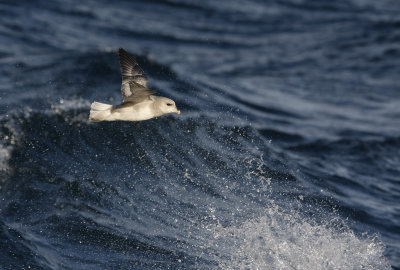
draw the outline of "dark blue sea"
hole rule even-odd
[[[396,0],[317,0],[264,0],[230,1],[160,0],[142,1],[70,0],[4,1],[0,2],[0,269],[297,269],[400,269],[400,2]],[[121,78],[117,50],[121,47],[133,54],[148,76],[150,88],[175,101],[182,114],[168,115],[141,122],[88,122],[90,104],[94,101],[117,104],[122,101],[120,89]]]

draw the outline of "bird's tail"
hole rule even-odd
[[[111,114],[111,110],[113,107],[113,105],[106,104],[97,102],[93,102],[91,105],[91,107],[89,119],[91,121],[107,121],[107,119]]]

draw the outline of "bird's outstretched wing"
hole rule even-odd
[[[127,52],[124,49],[120,48],[118,52],[120,62],[120,66],[122,77],[121,91],[124,99],[124,102],[132,96],[136,90],[143,88],[147,90],[148,80],[143,70],[139,66],[133,57]],[[131,86],[130,82],[134,82],[133,87]]]
[[[149,97],[157,92],[153,90],[151,90],[133,81],[129,81],[127,84],[130,89],[131,95],[126,97],[125,95],[124,98],[124,103],[128,103],[133,104],[139,103],[145,100],[151,98]]]

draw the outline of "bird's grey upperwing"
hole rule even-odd
[[[129,81],[127,84],[130,89],[131,95],[126,97],[124,95],[124,103],[136,104],[144,101],[150,99],[150,96],[156,93],[156,91],[147,88],[133,81]]]
[[[144,72],[140,67],[132,56],[127,52],[124,49],[120,48],[118,52],[120,62],[120,66],[122,77],[121,91],[124,99],[124,101],[135,93],[131,92],[137,88],[133,88],[128,84],[132,81],[141,86],[141,88],[147,88],[148,80]]]

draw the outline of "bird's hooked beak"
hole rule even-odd
[[[175,105],[176,112],[179,116],[181,113],[181,111],[177,109],[177,107]]]

